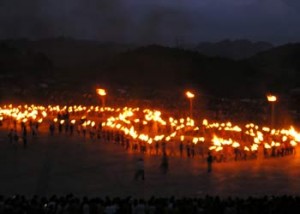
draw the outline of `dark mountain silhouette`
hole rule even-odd
[[[75,40],[71,38],[59,37],[61,38],[52,38],[40,40],[33,41],[25,39],[15,40],[8,40],[1,42],[13,47],[18,48],[22,50],[28,50],[32,52],[40,52],[44,54],[52,61],[54,68],[59,69],[88,68],[86,67],[92,68],[96,65],[98,67],[99,61],[103,61],[112,56],[120,52],[129,50],[135,46],[131,45],[111,43],[101,43],[96,41],[80,40]]]
[[[208,56],[216,56],[234,59],[243,59],[248,58],[258,53],[272,48],[274,46],[270,43],[264,42],[252,42],[248,40],[223,40],[215,43],[209,42],[204,42],[197,45],[194,50],[200,53],[204,54]]]
[[[300,87],[300,46],[299,42],[294,44],[288,44],[270,49],[270,50],[259,53],[252,57],[246,60],[252,67],[254,67],[258,74],[259,73],[261,78],[265,85],[266,89],[288,93],[292,90],[296,88]]]
[[[112,75],[110,80],[118,82],[122,84],[130,79],[134,85],[142,85],[143,87],[162,88],[166,89],[171,88],[190,86],[198,87],[208,93],[221,95],[230,94],[233,96],[247,89],[248,93],[254,93],[255,89],[250,92],[250,88],[253,82],[252,80],[255,76],[255,71],[246,66],[247,62],[242,63],[229,59],[205,56],[196,52],[173,48],[169,48],[160,46],[153,45],[144,47],[121,54],[112,59],[106,68]],[[240,89],[238,92],[236,88]]]
[[[22,98],[26,95],[45,97],[45,93],[50,96],[53,91],[68,91],[74,96],[78,93],[87,93],[93,91],[95,86],[99,84],[118,89],[125,88],[141,97],[152,95],[152,97],[157,95],[156,91],[181,91],[185,88],[192,87],[204,94],[221,97],[260,97],[269,91],[287,93],[300,87],[299,59],[300,51],[300,44],[289,44],[264,51],[246,59],[236,60],[223,57],[213,57],[201,54],[197,51],[153,45],[136,48],[134,45],[127,45],[89,41],[83,41],[63,38],[34,41],[26,40],[8,40],[0,42],[0,48],[1,92],[7,97],[11,96],[12,91],[20,92]]]
[[[7,73],[11,72],[13,74],[14,72],[19,73],[21,72],[38,73],[41,71],[45,72],[51,70],[53,65],[50,59],[42,52],[36,51],[37,52],[27,49],[20,48],[6,43],[1,42],[3,43],[0,43],[0,68],[2,72],[0,73]]]

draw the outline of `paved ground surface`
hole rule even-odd
[[[81,196],[122,196],[149,197],[153,195],[158,196],[201,196],[207,194],[225,196],[238,196],[243,197],[250,196],[292,194],[300,195],[300,151],[294,156],[270,159],[223,163],[217,163],[213,165],[213,170],[210,174],[206,172],[206,164],[197,159],[177,158],[170,158],[170,168],[167,174],[162,174],[159,168],[161,156],[145,156],[146,181],[133,181],[136,159],[142,155],[128,153],[119,145],[96,141],[85,140],[81,138],[61,136],[51,137],[45,134],[34,139],[30,137],[28,148],[24,150],[21,143],[15,148],[7,142],[7,132],[2,130],[0,134],[0,195],[12,195],[16,193],[32,196],[34,194],[49,196],[53,194],[62,195],[72,193]]]

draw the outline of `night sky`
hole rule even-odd
[[[300,41],[300,0],[294,0],[58,0],[0,0],[0,39],[24,37],[34,39],[63,36],[83,39],[145,44],[152,43],[169,44],[178,39],[185,43],[195,43],[203,41],[217,41],[225,39],[249,39],[255,41],[266,41],[278,44]]]

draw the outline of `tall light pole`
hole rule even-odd
[[[101,99],[101,103],[103,108],[105,107],[105,98],[107,94],[105,89],[101,88],[97,88],[96,91],[98,95],[99,95]]]
[[[275,112],[275,104],[277,100],[277,97],[274,95],[267,95],[267,99],[268,101],[271,105],[271,128],[274,128]]]
[[[185,93],[185,94],[188,99],[189,99],[190,105],[190,118],[193,118],[193,99],[195,96],[192,92],[188,91]]]

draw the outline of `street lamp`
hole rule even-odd
[[[107,95],[106,90],[101,88],[97,88],[96,91],[97,93],[101,98],[102,107],[104,108],[105,106],[105,96]]]
[[[185,94],[188,99],[189,99],[190,105],[190,118],[193,118],[193,102],[192,104],[193,99],[195,96],[192,92],[188,91],[185,93]]]
[[[274,95],[267,95],[267,99],[270,104],[271,102],[271,128],[274,128],[274,120],[275,114],[274,116],[275,112],[275,104],[277,100],[277,97]]]

